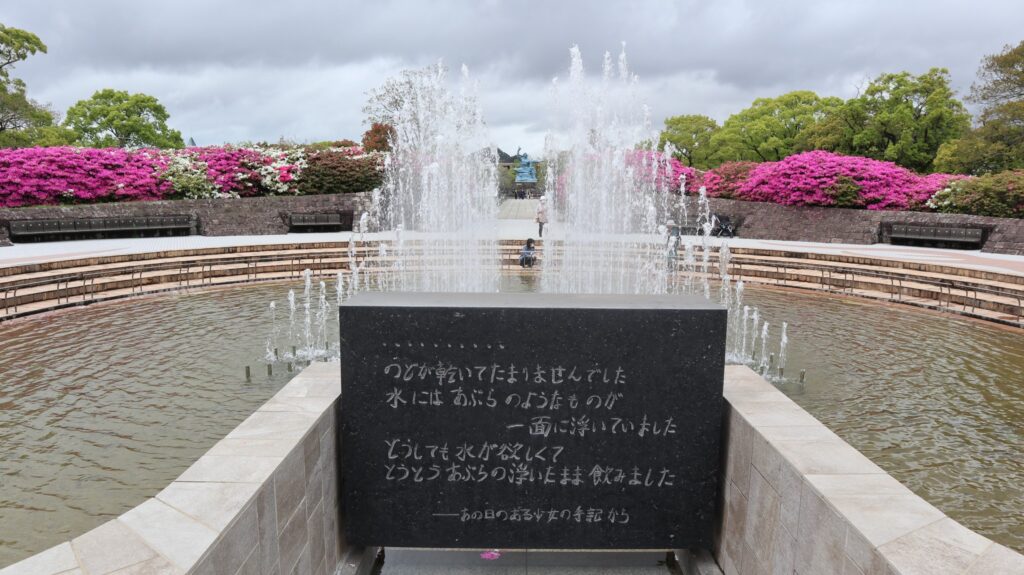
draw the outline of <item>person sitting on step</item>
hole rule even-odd
[[[536,261],[536,251],[534,239],[528,238],[525,245],[521,250],[519,260],[519,265],[524,268],[532,268]]]

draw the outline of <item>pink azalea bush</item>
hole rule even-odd
[[[241,197],[246,197],[259,195],[260,175],[255,168],[264,164],[264,157],[257,151],[252,149],[239,147],[211,147],[191,148],[199,160],[205,163],[208,179],[221,191],[228,194],[236,194]]]
[[[727,162],[714,169],[703,174],[700,184],[705,187],[707,195],[711,197],[732,198],[736,196],[740,187],[745,183],[752,170],[758,166],[757,162],[741,161]]]
[[[131,152],[116,148],[104,149],[54,147],[50,148],[29,148],[0,150],[0,207],[15,207],[63,203],[92,203],[110,201],[156,200],[164,197],[172,187],[158,176],[167,165],[166,158],[156,151],[146,150]]]
[[[759,164],[750,171],[749,175],[736,189],[734,197],[744,200],[771,202],[785,205],[853,207],[874,210],[911,210],[926,208],[925,203],[938,191],[946,187],[950,181],[962,177],[944,174],[919,175],[895,164],[861,157],[845,156],[823,151],[813,151],[787,157],[780,161]]]
[[[379,184],[382,167],[378,153],[366,153],[360,146],[314,150],[301,147],[248,146],[198,147],[181,150],[135,150],[62,147],[0,150],[0,207],[191,198],[195,199],[292,194],[314,194],[364,190]],[[892,163],[817,151],[794,155],[773,163],[732,162],[703,174],[660,152],[638,150],[626,156],[626,164],[644,184],[679,194],[683,181],[689,194],[705,185],[709,196],[778,203],[785,205],[852,207],[876,210],[939,209],[931,198],[964,177],[945,174],[918,175]],[[962,193],[958,205],[973,195]]]
[[[117,201],[136,201],[186,198],[197,199],[311,193],[324,193],[315,186],[300,186],[307,159],[322,153],[363,162],[369,155],[359,146],[307,152],[303,147],[248,146],[198,147],[175,150],[140,149],[132,151],[116,148],[102,149],[69,147],[0,149],[0,207],[12,207]],[[358,182],[346,189],[362,191]],[[338,177],[346,178],[347,171]]]
[[[629,153],[626,158],[626,165],[634,170],[643,183],[652,183],[660,189],[667,189],[680,194],[684,176],[686,188],[690,190],[692,185],[697,179],[697,171],[685,165],[674,157],[666,156],[661,152],[645,150],[636,150]]]

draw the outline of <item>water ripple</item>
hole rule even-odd
[[[789,321],[790,351],[786,373],[807,369],[806,386],[784,385],[783,390],[808,411],[908,487],[958,521],[1010,547],[1024,552],[1024,456],[1024,340],[1019,332],[903,307],[870,305],[858,301],[751,289],[747,301],[758,306],[770,322]]]
[[[0,567],[81,533],[153,496],[282,386],[291,374],[279,369],[268,379],[262,363],[269,323],[266,304],[273,299],[283,304],[290,285],[263,285],[185,295],[140,299],[43,316],[0,326],[0,542]],[[788,375],[807,370],[807,385],[784,384],[783,391],[904,484],[960,522],[1013,548],[1024,551],[1024,457],[1024,380],[1024,340],[1020,333],[906,308],[881,306],[847,299],[749,289],[746,297],[774,325],[789,322]],[[252,382],[244,381],[244,365],[254,366]],[[512,291],[534,291],[536,286],[525,281]]]
[[[290,286],[257,286],[240,289],[206,292],[180,297],[149,298],[52,314],[0,326],[0,479],[0,567],[82,533],[154,495],[275,392],[289,377],[283,371],[268,379],[259,364],[267,331],[266,306],[271,299],[283,300]],[[244,381],[244,365],[254,365],[252,383]]]

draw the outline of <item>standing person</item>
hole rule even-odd
[[[669,219],[666,226],[667,236],[666,252],[669,265],[672,266],[676,260],[681,237],[681,228],[671,219]]]
[[[546,202],[546,196],[541,195],[536,210],[536,215],[535,220],[539,225],[538,235],[542,238],[544,225],[548,220],[548,210]]]

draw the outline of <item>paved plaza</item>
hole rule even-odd
[[[238,236],[187,236],[155,238],[87,240],[20,244],[0,248],[0,267],[23,265],[48,261],[176,250],[183,250],[247,245],[252,246],[288,243],[345,242],[351,239],[380,240],[393,240],[395,236],[390,232],[361,234],[349,232]],[[1024,256],[986,253],[976,250],[961,250],[911,247],[885,244],[859,245],[732,238],[727,240],[731,248],[757,248],[875,258],[930,264],[943,265],[1005,273],[1024,275]],[[525,241],[529,237],[537,238],[537,226],[531,219],[499,219],[497,228],[496,239]],[[558,239],[563,236],[559,224],[554,222],[545,226],[545,239]],[[712,237],[711,244],[716,245],[722,241]],[[511,200],[517,202],[532,202],[532,200]]]

